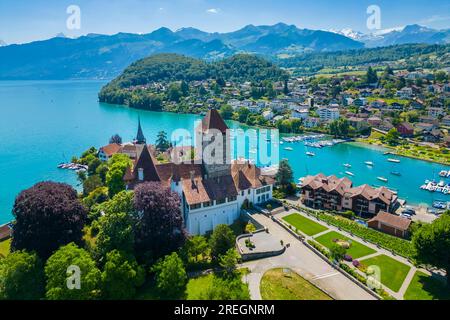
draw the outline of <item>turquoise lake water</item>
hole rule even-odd
[[[109,137],[117,132],[126,141],[132,140],[135,135],[138,116],[140,116],[144,132],[149,142],[153,143],[159,131],[164,130],[170,134],[174,129],[183,128],[192,131],[199,116],[149,112],[98,103],[96,94],[105,82],[97,81],[16,81],[0,83],[0,224],[10,221],[12,217],[11,212],[15,197],[20,191],[31,186],[38,181],[49,180],[69,183],[76,186],[78,182],[73,172],[57,169],[57,164],[69,161],[73,155],[78,155],[91,146],[99,147],[108,143]],[[439,171],[446,168],[441,165],[401,157],[401,164],[388,163],[383,151],[359,146],[354,144],[342,144],[321,149],[306,149],[302,143],[280,145],[280,158],[289,158],[297,179],[307,174],[323,173],[344,176],[346,170],[341,164],[348,163],[352,164],[350,171],[356,175],[352,178],[355,184],[368,183],[372,185],[384,184],[376,178],[381,175],[389,179],[387,186],[399,191],[400,197],[413,204],[429,204],[436,199],[446,199],[447,196],[429,193],[418,188],[427,179],[437,179]],[[401,177],[391,176],[390,171],[398,171],[402,173]],[[364,161],[371,161],[375,164],[373,168],[366,167]],[[315,157],[306,157],[306,150],[316,153]],[[232,128],[241,127],[236,123],[229,123]],[[289,146],[293,151],[283,150]]]

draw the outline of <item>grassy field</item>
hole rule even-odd
[[[375,253],[376,251],[356,241],[354,241],[347,237],[335,231],[332,231],[314,239],[321,244],[329,249],[331,248],[332,244],[334,244],[333,240],[338,239],[344,241],[351,241],[351,245],[347,252],[353,259],[355,259]]]
[[[380,282],[395,292],[399,291],[410,269],[410,267],[396,260],[385,255],[381,255],[365,260],[359,261],[366,267],[373,265],[380,267],[381,277]]]
[[[308,236],[312,236],[324,231],[326,231],[328,228],[305,217],[299,214],[295,213],[290,215],[283,218],[283,220],[292,225],[292,226]]]
[[[299,275],[292,271],[286,275],[282,269],[274,269],[265,273],[261,281],[260,287],[261,295],[263,300],[332,300],[332,298]]]
[[[434,278],[422,272],[417,271],[414,276],[404,296],[404,300],[450,300],[450,291],[444,282]]]
[[[10,250],[11,239],[10,239],[0,242],[0,255],[5,256],[5,257],[9,254]]]

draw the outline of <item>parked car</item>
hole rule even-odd
[[[402,212],[401,217],[411,220],[412,219],[412,215],[411,215],[407,213],[403,213]]]
[[[406,209],[402,211],[402,215],[403,214],[415,215],[416,214],[415,210],[411,209]]]

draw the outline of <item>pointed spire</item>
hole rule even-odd
[[[142,126],[141,128],[140,115],[138,118],[138,128],[137,135],[135,139],[135,143],[138,144],[146,144],[146,139],[143,133]]]

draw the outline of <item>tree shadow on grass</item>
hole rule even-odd
[[[420,273],[418,276],[419,282],[422,286],[423,290],[430,294],[434,300],[450,300],[450,288],[446,284],[446,280],[444,277],[436,275],[430,276]]]

